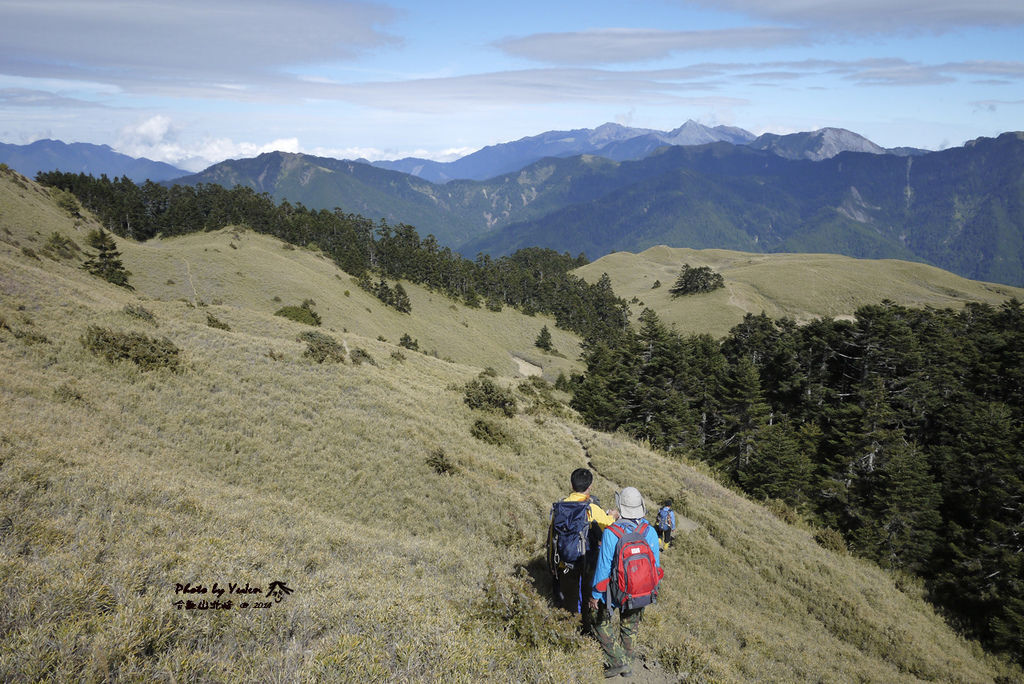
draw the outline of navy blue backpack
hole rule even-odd
[[[590,500],[580,502],[560,501],[554,503],[551,510],[552,528],[552,540],[551,559],[554,568],[568,569],[585,559],[589,547],[588,540],[590,528],[589,512]]]

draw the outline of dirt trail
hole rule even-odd
[[[668,671],[653,661],[648,662],[641,653],[634,662],[631,675],[624,678],[613,678],[608,681],[618,681],[639,682],[643,684],[665,684],[683,681],[683,677]],[[617,483],[600,474],[593,464],[590,453],[583,442],[568,425],[562,424],[563,428],[572,438],[579,448],[581,459],[584,465],[593,472],[607,481],[612,487],[614,491],[619,491],[622,487]],[[683,522],[691,523],[695,529],[696,524],[677,514],[677,532],[690,532],[689,526]]]
[[[543,369],[539,366],[528,361],[520,357],[512,355],[512,359],[517,365],[519,373],[524,376],[538,376],[542,375]]]

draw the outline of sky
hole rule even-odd
[[[0,0],[0,142],[23,144],[46,138],[108,145],[120,152],[198,170],[218,161],[278,150],[341,158],[394,159],[411,156],[450,161],[485,146],[553,130],[594,128],[606,122],[669,131],[688,121],[741,127],[755,134],[847,128],[885,147],[908,146],[937,150],[1024,127],[1024,0],[577,0],[517,2],[293,0]]]

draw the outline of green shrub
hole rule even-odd
[[[517,446],[511,434],[501,425],[493,420],[485,419],[477,419],[472,426],[470,431],[473,437],[492,445],[499,446],[508,446],[516,451]]]
[[[802,520],[799,512],[794,508],[781,499],[773,498],[765,500],[764,506],[777,518],[791,525],[799,525]]]
[[[307,343],[307,347],[303,354],[304,357],[312,359],[318,363],[330,362],[341,363],[345,361],[345,348],[333,338],[328,335],[314,331],[307,331],[298,336],[298,340]]]
[[[487,377],[479,378],[475,379],[466,384],[464,394],[464,401],[470,408],[503,413],[506,417],[513,417],[517,411],[517,402],[511,391],[500,387]]]
[[[399,341],[399,345],[410,350],[415,351],[419,351],[418,340],[413,339],[408,333],[403,333]]]
[[[435,472],[441,475],[453,475],[459,472],[457,465],[449,458],[443,448],[437,446],[427,457],[426,462]]]
[[[210,327],[227,331],[231,330],[230,326],[219,319],[212,314],[207,311],[207,325]]]
[[[364,349],[357,347],[351,350],[351,360],[354,365],[360,365],[364,362],[377,367],[378,365],[374,358]]]
[[[58,207],[65,211],[73,217],[79,218],[81,217],[79,200],[70,192],[53,186],[50,191],[55,200]]]
[[[56,257],[68,259],[76,255],[80,250],[79,246],[69,238],[58,232],[54,231],[48,238],[44,248],[47,253]]]
[[[817,543],[824,548],[840,554],[845,554],[849,551],[845,540],[841,533],[830,527],[826,527],[815,532],[814,538]]]
[[[283,307],[276,311],[274,315],[280,316],[299,323],[312,326],[321,326],[321,318],[319,314],[313,310],[314,301],[310,300],[305,300],[301,305],[297,306],[291,305]]]
[[[111,361],[128,360],[137,365],[143,370],[152,370],[160,368],[167,368],[176,372],[181,369],[180,351],[167,337],[159,339],[136,333],[120,333],[94,325],[90,325],[82,339],[83,346],[90,351]]]

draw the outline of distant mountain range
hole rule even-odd
[[[97,177],[104,174],[112,178],[126,176],[136,183],[141,183],[147,180],[158,182],[179,177],[188,172],[165,163],[142,158],[134,158],[114,151],[109,146],[84,143],[65,143],[60,141],[45,139],[26,145],[19,145],[0,143],[0,163],[4,163],[31,179],[40,171],[59,171],[90,174]]]
[[[568,157],[584,154],[591,154],[618,161],[638,160],[648,156],[660,147],[701,145],[716,142],[725,142],[767,150],[785,158],[818,160],[831,157],[843,151],[907,154],[924,153],[911,148],[888,150],[855,133],[843,129],[827,128],[812,132],[786,135],[766,134],[759,137],[741,128],[723,126],[709,127],[690,120],[678,128],[666,132],[607,123],[597,128],[546,132],[539,135],[487,147],[452,162],[439,162],[417,158],[408,158],[395,161],[366,162],[378,167],[410,174],[435,183],[443,183],[456,179],[485,180],[522,168],[545,157]]]
[[[908,157],[847,152],[825,160],[788,159],[748,146],[714,145],[669,148],[641,161],[624,163],[609,170],[605,191],[534,218],[517,220],[461,246],[462,253],[506,254],[525,246],[548,247],[596,257],[616,251],[637,252],[655,245],[734,249],[757,252],[825,252],[865,258],[895,258],[922,261],[972,279],[1016,285],[1024,285],[1024,133],[1008,133],[995,138],[982,138],[958,148]],[[574,186],[594,186],[565,168],[562,173]],[[583,187],[561,189],[562,196],[581,195]]]
[[[177,182],[240,184],[316,208],[339,208],[371,217],[407,223],[470,256],[482,252],[497,256],[528,246],[542,246],[596,258],[614,251],[639,251],[655,245],[734,249],[755,252],[827,252],[867,258],[895,258],[923,261],[969,278],[1024,286],[1024,134],[1010,133],[939,152],[910,154],[845,152],[817,161],[779,156],[776,152],[789,146],[791,157],[807,156],[808,140],[817,136],[820,150],[837,139],[826,132],[771,140],[765,149],[720,142],[702,145],[661,147],[645,159],[620,162],[593,155],[543,159],[524,168],[484,181],[456,180],[441,184],[367,164],[272,152],[253,159],[223,162]]]
[[[448,164],[418,160],[370,163],[277,152],[217,164],[188,177],[168,165],[119,155],[107,147],[42,141],[29,146],[0,145],[1,160],[27,175],[51,168],[184,184],[215,183],[230,187],[241,185],[312,208],[339,209],[394,223],[405,223],[472,258],[481,252],[497,256],[528,246],[542,246],[595,258],[617,251],[639,251],[655,245],[769,252],[827,252],[857,257],[919,260],[972,279],[1024,286],[1024,134],[1010,133],[935,153],[909,148],[885,149],[850,131],[831,129],[788,135],[753,135],[740,129],[703,126],[691,121],[668,133],[609,124],[593,129],[555,131],[487,148]],[[482,175],[485,180],[445,179],[459,175]],[[20,159],[45,159],[28,168]],[[426,181],[427,169],[443,182]]]

